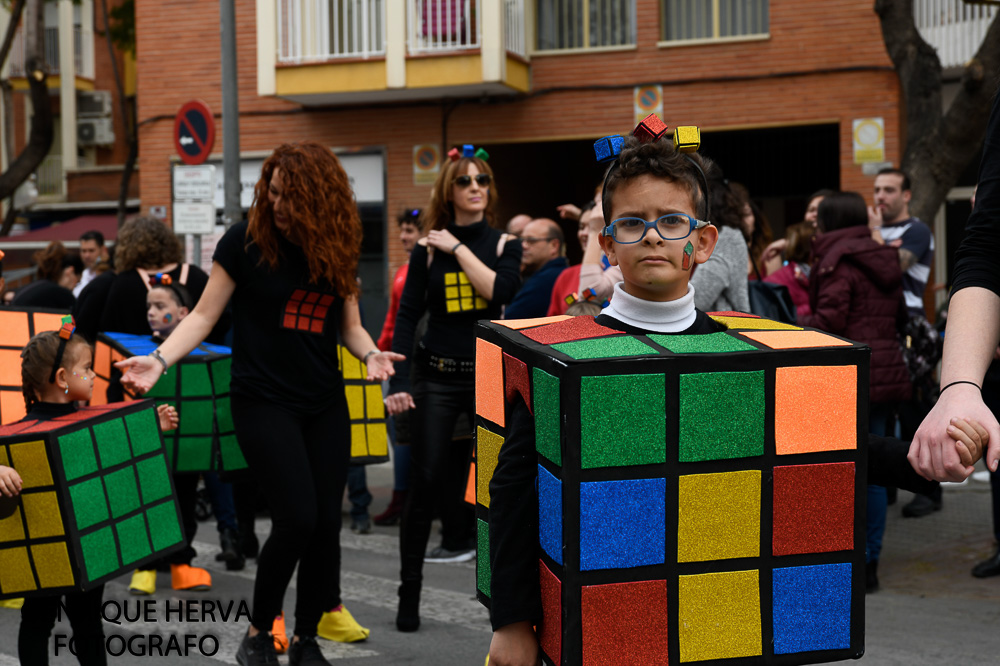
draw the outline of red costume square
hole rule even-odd
[[[855,463],[830,463],[823,464],[774,467],[773,512],[773,552],[775,556],[852,550],[854,546],[854,525]]]
[[[629,665],[642,666],[658,663],[668,663],[667,609],[668,605],[666,580],[655,580],[582,587],[581,593],[582,639],[583,663],[587,665],[625,666]]]
[[[555,664],[561,664],[562,612],[561,598],[562,592],[561,582],[547,567],[544,562],[539,560],[540,585],[543,615],[542,623],[538,628],[539,645]]]
[[[610,328],[602,326],[596,323],[593,317],[578,316],[555,323],[523,331],[524,336],[539,343],[548,345],[588,338],[600,337],[620,334],[620,332]]]

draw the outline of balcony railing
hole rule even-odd
[[[769,0],[661,0],[661,33],[664,41],[714,40],[741,37],[767,33],[769,22]]]
[[[407,0],[408,50],[410,54],[436,53],[479,48],[481,43],[481,30],[478,18],[481,14],[481,0]]]
[[[78,26],[74,26],[74,58],[75,74],[87,78],[93,78],[93,71],[86,71],[84,53],[93,48],[92,41],[92,33],[85,32]],[[44,28],[44,52],[47,71],[50,75],[56,75],[60,73],[60,55],[59,32],[58,27]],[[26,67],[27,55],[23,27],[15,34],[10,54],[10,76],[15,77],[26,77]]]
[[[37,183],[38,196],[55,195],[63,195],[63,190],[64,176],[61,155],[57,154],[50,154],[46,156],[36,170]]]
[[[525,32],[525,0],[504,0],[505,26],[505,46],[507,51],[522,57],[527,57],[527,48]]]
[[[385,0],[279,0],[277,34],[278,62],[288,64],[320,62],[342,58],[364,58],[384,56],[386,37]]]
[[[937,50],[941,64],[944,68],[961,66],[968,62],[975,54],[998,11],[996,7],[981,5],[967,4],[961,0],[914,0],[914,16],[917,27],[922,37]]]

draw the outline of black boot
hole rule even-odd
[[[396,619],[397,629],[402,632],[414,632],[418,630],[420,625],[419,610],[419,604],[421,587],[421,583],[417,582],[405,582],[400,585],[398,593],[400,599]]]
[[[879,583],[877,575],[878,560],[873,560],[866,562],[866,594],[873,593],[879,590]]]
[[[985,578],[1000,575],[1000,545],[994,555],[976,565],[972,570],[972,576],[979,578]]]
[[[239,548],[239,536],[236,530],[229,528],[225,528],[219,533],[221,552],[216,555],[216,561],[223,561],[228,562],[239,558],[241,554]]]
[[[927,495],[917,494],[902,510],[903,517],[922,517],[941,510],[942,506],[942,491],[940,485],[931,494]]]

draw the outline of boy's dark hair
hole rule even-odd
[[[421,209],[406,209],[399,214],[397,218],[397,225],[401,226],[404,224],[409,224],[418,228],[421,226],[420,221]]]
[[[103,247],[105,244],[105,239],[103,234],[99,231],[95,230],[91,230],[82,234],[79,239],[81,241],[95,241],[99,247]]]
[[[22,388],[26,409],[30,410],[31,406],[38,401],[37,395],[40,395],[49,384],[49,379],[53,372],[60,344],[60,334],[55,331],[44,331],[33,336],[21,351],[22,367],[21,365]],[[82,335],[74,334],[67,340],[60,366],[67,369],[77,361],[80,348],[89,345]]]
[[[881,169],[877,172],[876,176],[887,175],[897,175],[902,177],[901,191],[911,191],[911,182],[908,174],[899,168],[891,167],[888,167]]]
[[[159,289],[163,289],[169,292],[173,301],[179,306],[188,308],[189,311],[193,309],[193,303],[189,291],[182,285],[171,282],[170,284],[156,283],[150,283],[150,290]]]
[[[606,226],[612,222],[612,202],[615,192],[623,183],[647,174],[683,185],[689,191],[697,218],[708,221],[708,193],[703,191],[707,184],[702,184],[702,173],[707,173],[712,164],[711,160],[697,153],[682,153],[673,146],[672,136],[645,143],[630,134],[625,139],[620,154],[608,172],[604,185],[602,205]]]
[[[822,230],[829,232],[855,226],[867,226],[868,222],[867,206],[863,197],[858,192],[836,192],[823,199],[819,206],[817,216],[819,225]]]

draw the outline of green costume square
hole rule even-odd
[[[122,564],[126,566],[138,560],[151,554],[151,550],[143,514],[141,513],[119,522],[115,526],[121,551]]]
[[[212,469],[212,447],[213,439],[209,437],[182,437],[177,439],[177,459],[174,469],[179,472]]]
[[[484,521],[477,518],[477,589],[488,597],[491,597],[491,574],[489,558],[489,525]]]
[[[658,344],[677,354],[700,353],[725,353],[745,351],[757,351],[757,348],[724,332],[702,335],[670,335],[648,334],[649,338]]]
[[[762,455],[764,451],[765,407],[765,371],[686,374],[680,376],[679,413],[679,461],[686,462],[750,457]]]
[[[69,487],[70,499],[76,522],[77,529],[82,530],[108,519],[108,508],[103,485],[100,477],[95,477]]]
[[[104,482],[110,504],[112,517],[118,518],[139,508],[140,504],[138,488],[133,467],[130,466],[104,476]]]
[[[146,510],[146,515],[154,550],[160,551],[178,542],[182,539],[181,527],[178,521],[175,503],[171,500]]]
[[[155,409],[151,408],[124,416],[124,419],[130,439],[133,455],[137,457],[161,448],[160,433]]]
[[[658,353],[655,349],[631,336],[621,336],[566,342],[552,345],[553,348],[577,360],[646,355]]]
[[[177,365],[169,368],[166,374],[162,376],[152,388],[143,395],[144,398],[162,398],[175,399],[178,393],[177,386]]]
[[[178,434],[183,436],[194,435],[211,436],[213,432],[214,408],[212,399],[205,399],[201,400],[182,400],[178,406],[179,418]]]
[[[71,481],[80,477],[97,471],[98,467],[89,428],[82,429],[59,437],[58,442],[66,480]]]
[[[215,412],[217,421],[218,433],[224,433],[231,432],[235,429],[232,418],[230,398],[227,396],[215,399]]]
[[[171,486],[169,474],[164,457],[157,455],[138,462],[136,465],[143,504],[147,504],[171,495]]]
[[[211,376],[215,390],[215,395],[221,395],[226,394],[230,391],[231,369],[231,358],[227,357],[210,363]]]
[[[247,464],[238,443],[237,439],[235,435],[224,435],[219,438],[221,462],[221,466],[223,470],[233,470],[245,468]]]
[[[179,365],[181,376],[181,395],[185,397],[208,397],[212,395],[212,386],[207,363],[185,363]]]
[[[559,379],[538,368],[534,368],[532,396],[536,433],[536,448],[539,453],[552,462],[561,465],[560,420]]]
[[[120,418],[94,425],[93,429],[102,468],[107,469],[127,461],[132,458],[124,423]]]
[[[665,375],[634,374],[585,377],[581,379],[581,468],[589,468],[664,463],[666,458]]]
[[[110,525],[95,532],[80,537],[80,545],[83,555],[85,569],[88,582],[96,580],[118,569],[120,565],[114,535]]]

